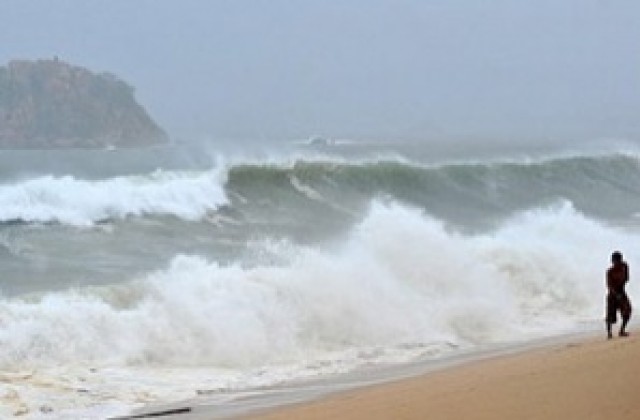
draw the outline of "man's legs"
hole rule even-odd
[[[620,308],[620,310],[622,321],[621,327],[619,331],[619,336],[624,337],[629,335],[625,329],[630,319],[631,313],[631,305],[628,299],[629,298],[625,298]]]
[[[606,300],[606,316],[607,336],[609,340],[613,337],[612,332],[612,325],[617,322],[617,308],[616,301],[613,295],[609,293]]]
[[[623,319],[621,327],[619,332],[619,336],[623,337],[627,337],[629,335],[628,332],[625,331],[625,328],[629,320],[630,319]]]

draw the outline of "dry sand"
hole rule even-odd
[[[599,419],[616,420],[621,419],[640,420],[640,337],[633,336],[626,338],[615,338],[609,341],[602,338],[553,345],[547,348],[531,350],[522,354],[498,357],[474,362],[413,378],[341,393],[316,401],[281,408],[249,416],[253,419],[269,420],[292,419],[364,419],[369,420],[422,419]]]

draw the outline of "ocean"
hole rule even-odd
[[[640,295],[633,273],[640,264],[640,152],[612,149],[545,153],[477,154],[435,152],[426,145],[331,142],[310,145],[294,143],[250,153],[183,145],[133,150],[0,151],[0,418],[101,418],[122,415],[141,405],[269,387],[391,365],[439,358],[459,352],[539,339],[587,329],[603,328],[604,276],[612,250],[621,249],[631,267],[630,298]]]

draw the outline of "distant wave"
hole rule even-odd
[[[462,221],[503,218],[519,211],[565,199],[571,201],[580,211],[603,218],[628,218],[640,209],[640,160],[634,155],[608,155],[563,157],[530,161],[480,162],[456,163],[433,166],[418,165],[400,161],[347,162],[298,160],[291,164],[239,164],[230,168],[225,190],[252,203],[267,203],[281,208],[315,205],[331,208],[344,208],[359,209],[375,197],[386,197],[422,208],[429,213],[444,220]]]
[[[218,171],[212,171],[194,173],[157,171],[149,175],[139,176],[116,177],[104,180],[92,181],[77,179],[70,176],[55,177],[47,176],[0,186],[0,222],[19,222],[58,223],[79,226],[89,226],[100,221],[144,215],[170,215],[188,220],[196,220],[227,202]]]
[[[158,171],[145,175],[107,178],[103,180],[85,180],[67,176],[47,176],[0,185],[0,223],[59,223],[85,227],[104,220],[161,215],[170,215],[186,221],[199,221],[225,204],[255,216],[262,211],[276,216],[279,212],[290,218],[302,211],[314,217],[350,217],[363,211],[372,199],[387,198],[421,208],[439,219],[463,223],[501,219],[528,208],[547,205],[560,200],[568,200],[581,212],[604,219],[628,218],[640,211],[640,160],[634,155],[617,154],[609,155],[562,157],[534,161],[476,162],[424,166],[401,161],[296,160],[290,163],[235,163],[227,168],[195,171]]]

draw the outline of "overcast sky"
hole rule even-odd
[[[471,138],[508,137],[520,142],[538,138],[564,140],[607,137],[640,138],[640,1],[634,0],[437,0],[255,0],[203,1],[118,0],[100,1],[72,0],[1,0],[0,5],[0,64],[19,58],[50,58],[56,55],[61,59],[99,72],[110,71],[136,87],[137,98],[172,136],[184,138],[298,138],[317,134],[333,137],[404,139],[429,139],[465,136]]]

